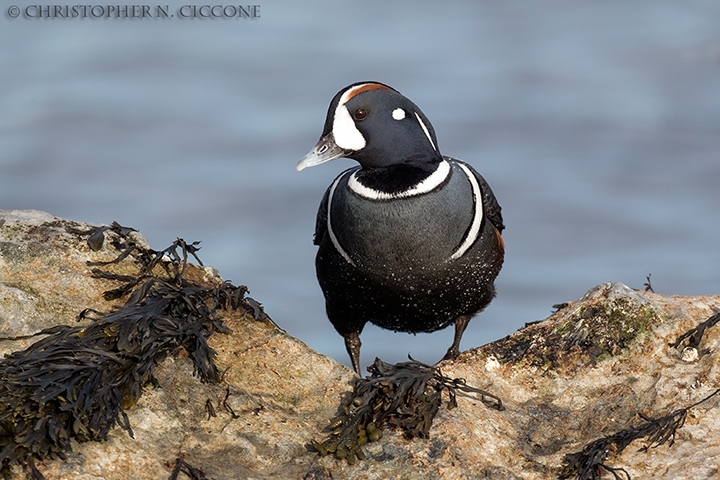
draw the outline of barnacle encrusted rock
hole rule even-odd
[[[476,395],[457,394],[457,408],[446,409],[446,396],[425,438],[409,438],[399,429],[363,431],[377,441],[359,442],[363,452],[354,464],[315,452],[311,443],[329,435],[325,428],[342,413],[338,405],[352,390],[353,372],[285,334],[270,322],[256,320],[247,309],[219,311],[219,319],[232,333],[213,332],[208,339],[220,377],[218,383],[203,383],[196,376],[192,350],[178,348],[153,370],[157,386],[147,385],[135,403],[125,409],[134,438],[118,426],[109,431],[107,441],[72,442],[66,459],[50,458],[36,462],[37,471],[48,479],[134,479],[199,478],[316,479],[433,478],[554,479],[562,473],[579,471],[568,459],[586,459],[579,451],[599,455],[596,445],[610,445],[598,468],[624,469],[632,478],[712,478],[719,472],[716,460],[720,453],[720,400],[716,397],[692,406],[720,388],[720,325],[710,319],[720,307],[720,296],[684,297],[636,291],[616,282],[597,286],[549,317],[493,343],[464,352],[457,360],[439,364],[440,374],[500,397],[506,410],[489,409]],[[40,338],[27,336],[56,325],[82,326],[92,323],[92,315],[77,323],[78,313],[89,308],[105,313],[128,301],[103,294],[127,283],[120,279],[138,274],[138,251],[101,268],[111,276],[93,275],[93,265],[118,259],[121,236],[151,249],[140,233],[111,227],[93,235],[98,227],[31,211],[0,211],[0,339],[0,355],[24,350]],[[189,265],[183,274],[199,285],[219,285],[223,281],[212,268]],[[29,467],[12,466],[11,479],[35,475]],[[655,429],[649,421],[668,418],[669,429]],[[621,453],[613,439],[634,439]],[[660,446],[653,440],[652,431],[668,440]],[[705,322],[702,329],[683,335]],[[696,353],[688,361],[688,348]]]

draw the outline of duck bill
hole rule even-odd
[[[320,139],[314,148],[300,160],[296,166],[296,170],[300,171],[306,168],[314,166],[342,157],[348,152],[337,145],[331,132]]]

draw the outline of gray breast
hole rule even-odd
[[[475,195],[472,184],[460,166],[453,162],[451,172],[446,182],[430,192],[407,197],[378,200],[366,198],[351,190],[347,185],[351,171],[339,180],[331,200],[329,224],[337,242],[354,264],[361,269],[382,269],[387,273],[403,274],[409,269],[426,269],[447,263],[464,242],[475,217]]]

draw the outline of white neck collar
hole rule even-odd
[[[394,193],[389,193],[377,190],[364,186],[357,178],[358,171],[354,172],[350,177],[348,181],[348,185],[351,190],[362,197],[374,200],[385,200],[410,197],[427,193],[435,189],[445,181],[451,172],[451,168],[449,163],[443,159],[433,173],[419,183],[406,190]]]

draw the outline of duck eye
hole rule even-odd
[[[367,110],[363,108],[358,108],[354,113],[353,115],[354,119],[360,121],[366,118],[368,114]]]

